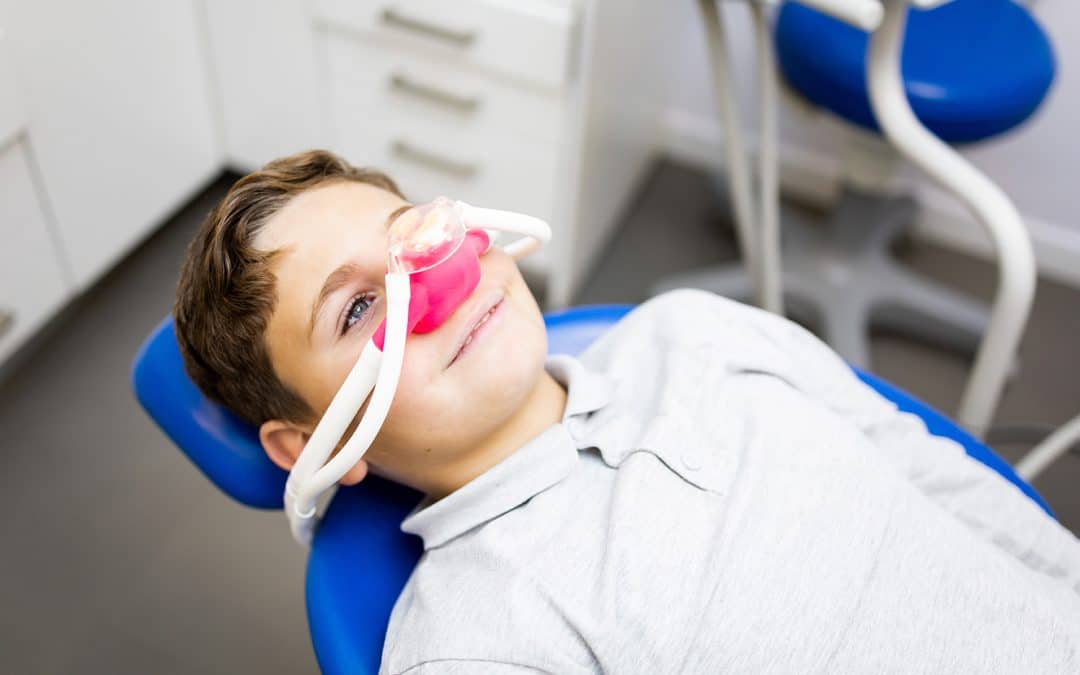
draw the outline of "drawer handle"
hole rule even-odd
[[[3,338],[14,326],[15,320],[15,316],[13,312],[0,309],[0,338]]]
[[[450,28],[416,17],[407,15],[394,8],[385,8],[381,14],[381,18],[384,24],[394,27],[410,31],[443,41],[463,48],[472,44],[476,39],[477,35],[476,31]]]
[[[462,95],[442,89],[436,86],[417,81],[402,73],[396,73],[391,76],[390,82],[393,89],[450,107],[468,113],[474,112],[479,106],[480,100],[478,96],[472,96]]]
[[[392,147],[394,154],[404,159],[428,166],[459,178],[470,178],[478,172],[475,164],[458,161],[424,149],[419,148],[405,141],[399,139],[393,141]]]

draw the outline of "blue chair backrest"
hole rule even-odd
[[[399,523],[421,498],[415,491],[372,476],[355,487],[338,490],[317,532],[308,561],[306,592],[309,624],[319,665],[325,673],[377,673],[391,610],[422,552],[418,538],[400,532]],[[256,430],[202,396],[184,372],[171,320],[166,320],[156,328],[136,357],[133,372],[133,387],[140,402],[162,429],[217,486],[238,501],[259,508],[281,508],[286,474],[268,460],[259,445]],[[993,452],[933,409],[879,378],[859,371],[859,376],[898,406],[925,419],[931,432],[960,441],[969,454],[992,467],[1027,493],[1049,513],[1046,503]],[[550,353],[578,354],[633,308],[629,304],[577,308],[545,315]],[[283,519],[282,536],[287,536]]]

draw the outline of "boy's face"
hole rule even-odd
[[[437,330],[408,337],[401,377],[388,417],[365,459],[382,475],[420,488],[427,474],[435,475],[440,469],[466,460],[469,451],[502,425],[523,403],[542,373],[547,341],[541,312],[512,259],[495,247],[481,258],[481,278],[475,291]],[[254,241],[258,250],[279,252],[273,262],[277,298],[267,331],[267,343],[276,374],[321,416],[385,315],[384,279],[387,257],[387,225],[409,204],[392,193],[360,182],[334,182],[297,195],[267,222]],[[461,347],[482,311],[495,304],[495,310],[463,352]],[[306,440],[315,422],[308,424],[287,423]]]

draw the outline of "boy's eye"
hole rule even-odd
[[[362,295],[354,298],[350,303],[345,314],[342,324],[341,332],[343,336],[350,328],[361,320],[368,311],[374,302],[374,296],[370,295]]]

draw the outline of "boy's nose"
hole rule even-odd
[[[444,261],[428,269],[410,275],[410,288],[411,292],[407,333],[426,333],[436,329],[472,294],[479,282],[481,275],[479,257],[489,248],[490,238],[482,229],[468,230],[462,245]],[[372,338],[378,348],[382,351],[385,339],[386,322],[385,318]]]

